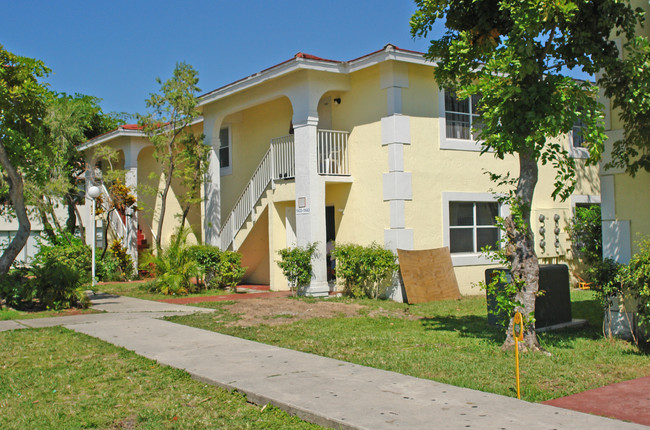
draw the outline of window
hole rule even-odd
[[[499,237],[499,231],[496,225],[495,217],[499,215],[499,202],[469,202],[451,201],[449,204],[449,245],[451,253],[479,253],[484,246],[493,246],[497,244]]]
[[[496,196],[491,193],[451,192],[442,192],[443,214],[443,245],[449,247],[454,266],[484,265],[493,263],[488,257],[481,252],[481,248],[490,245],[496,245],[500,238],[500,232],[496,224],[495,216],[504,217],[509,215],[509,205],[499,203]]]
[[[480,97],[477,95],[473,95],[469,98],[463,100],[459,100],[454,92],[447,91],[445,94],[445,108],[446,138],[469,140],[476,140],[476,135],[472,131],[472,127],[477,127],[479,117],[477,108]]]
[[[572,133],[572,148],[584,148],[584,137],[582,136],[582,132],[584,128],[584,124],[580,118],[573,126]]]
[[[219,138],[220,140],[219,157],[221,172],[222,175],[231,174],[232,172],[232,144],[231,140],[230,127],[225,127],[220,129]]]
[[[481,144],[477,142],[477,133],[472,129],[480,129],[478,106],[480,95],[475,95],[463,100],[459,100],[454,92],[442,90],[440,93],[439,103],[440,119],[440,149],[449,149],[471,151],[480,151],[482,148]]]
[[[582,134],[585,128],[585,126],[582,120],[578,119],[574,124],[570,133],[569,134],[569,153],[571,157],[576,158],[587,158],[589,154],[585,140]]]

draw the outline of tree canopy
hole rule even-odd
[[[27,242],[31,226],[27,213],[24,196],[24,177],[42,183],[44,177],[38,169],[39,161],[50,156],[50,149],[42,135],[41,127],[50,95],[46,85],[40,81],[49,71],[41,61],[15,55],[7,51],[0,45],[0,172],[3,184],[7,190],[19,223],[19,229],[0,257],[0,275],[5,275],[18,254]]]
[[[162,232],[168,193],[174,177],[179,178],[188,191],[180,197],[183,210],[181,217],[182,228],[191,204],[200,201],[199,187],[208,163],[207,156],[208,149],[203,143],[203,135],[192,130],[192,124],[200,115],[197,106],[197,95],[200,90],[198,86],[198,73],[191,65],[184,63],[177,63],[171,78],[164,82],[159,77],[160,93],[151,94],[145,105],[151,110],[148,114],[139,116],[139,120],[154,148],[154,157],[159,164],[163,173],[164,184],[159,191],[161,202],[157,231],[155,238],[157,249],[161,250]]]
[[[410,21],[413,37],[426,37],[435,22],[444,21],[447,32],[438,40],[432,41],[426,57],[436,63],[435,78],[440,87],[456,92],[461,99],[480,94],[478,106],[480,121],[476,133],[483,146],[483,153],[490,152],[500,159],[510,154],[518,158],[520,171],[514,178],[492,175],[498,183],[514,185],[509,201],[513,213],[505,222],[508,257],[515,282],[519,283],[518,308],[529,321],[533,321],[535,297],[538,289],[539,270],[530,223],[530,211],[537,182],[539,165],[551,164],[556,170],[554,197],[566,199],[575,187],[575,164],[566,147],[561,145],[558,137],[571,131],[574,124],[579,121],[583,124],[582,133],[590,155],[588,162],[595,163],[599,160],[605,139],[602,106],[598,101],[598,89],[593,83],[575,80],[565,74],[565,70],[577,68],[591,74],[605,70],[612,70],[619,60],[619,50],[612,36],[623,36],[631,41],[642,15],[627,3],[615,0],[576,1],[564,0],[550,2],[546,0],[415,0],[418,9]],[[537,349],[538,344],[533,324],[528,324],[523,342],[528,348]],[[506,345],[512,344],[512,332],[508,330]]]

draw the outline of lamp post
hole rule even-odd
[[[96,203],[96,199],[101,193],[100,188],[94,185],[88,188],[88,196],[92,201],[92,206],[90,214],[90,222],[89,227],[91,227],[91,249],[92,263],[91,270],[92,284],[93,288],[96,284],[95,273],[95,258],[96,226],[95,221]]]

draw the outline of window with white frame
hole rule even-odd
[[[491,260],[480,251],[487,246],[497,246],[501,235],[495,217],[506,217],[509,213],[509,208],[498,201],[496,196],[490,193],[478,193],[444,192],[443,197],[443,239],[444,245],[449,247],[453,264],[457,266],[489,264]]]
[[[477,140],[477,133],[473,130],[480,129],[480,116],[478,110],[478,104],[480,99],[480,95],[473,95],[463,100],[459,100],[454,91],[442,90],[440,94],[439,108],[441,113],[440,120],[440,148],[461,150],[480,151],[482,146]]]
[[[476,136],[472,129],[477,127],[479,118],[477,105],[480,98],[477,94],[463,100],[458,99],[455,93],[450,91],[445,91],[445,110],[446,138],[469,140],[476,140]]]
[[[478,253],[486,246],[496,246],[499,238],[499,231],[496,225],[496,217],[499,213],[499,202],[475,202],[451,201],[449,204],[449,245],[451,253]]]
[[[228,174],[232,173],[232,143],[231,138],[230,127],[225,127],[220,129],[219,138],[220,140],[219,157],[221,172],[221,174]]]

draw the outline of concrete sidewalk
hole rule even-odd
[[[186,370],[199,380],[245,393],[250,402],[261,404],[271,403],[308,421],[335,428],[368,429],[459,429],[464,428],[493,429],[638,429],[647,427],[545,405],[530,403],[506,397],[452,386],[258,343],[156,319],[162,315],[210,311],[205,309],[110,296],[94,298],[95,308],[104,309],[107,313],[35,320],[10,321],[6,326],[30,326],[61,325],[128,349],[166,365]]]

